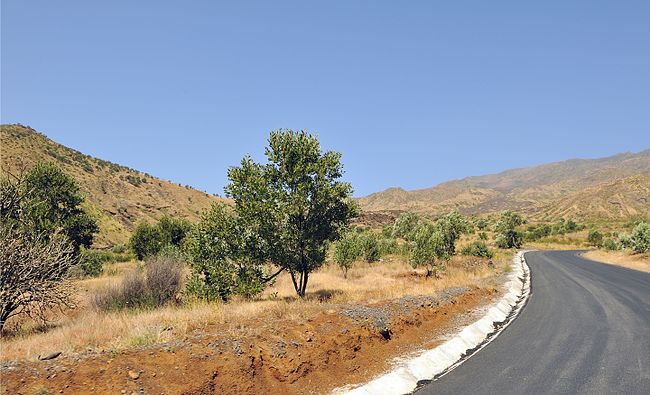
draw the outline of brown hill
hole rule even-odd
[[[188,186],[181,186],[123,166],[89,156],[59,144],[30,128],[22,125],[0,125],[0,152],[2,169],[14,172],[29,168],[38,161],[46,161],[55,163],[78,181],[86,198],[87,209],[99,220],[100,232],[96,239],[95,245],[101,247],[126,242],[132,229],[141,221],[154,221],[166,214],[195,221],[203,210],[221,198],[194,189]]]
[[[443,183],[431,188],[409,191],[398,188],[392,188],[359,199],[360,206],[367,211],[409,210],[433,214],[455,209],[468,214],[478,214],[491,213],[507,209],[519,210],[535,216],[572,216],[587,219],[592,218],[617,220],[629,216],[650,216],[650,204],[643,201],[643,193],[648,189],[650,172],[650,149],[637,153],[625,153],[598,159],[575,159],[526,168],[509,170],[496,174],[471,177]],[[610,199],[621,204],[609,204]],[[621,188],[616,195],[616,187]]]

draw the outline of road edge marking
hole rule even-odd
[[[379,376],[367,383],[355,387],[345,386],[332,391],[332,395],[401,395],[411,393],[423,386],[442,377],[457,367],[495,339],[519,314],[525,306],[531,294],[531,274],[524,255],[532,250],[524,250],[517,253],[513,258],[513,270],[507,276],[504,295],[490,306],[485,315],[473,323],[465,327],[438,347],[424,351],[414,358],[408,359],[392,370]]]

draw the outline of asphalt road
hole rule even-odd
[[[569,251],[545,251],[525,254],[532,275],[532,293],[527,304],[518,317],[496,339],[452,371],[417,391],[418,395],[435,394],[650,394],[650,274],[586,260]]]

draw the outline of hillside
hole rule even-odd
[[[87,209],[98,219],[100,230],[95,242],[97,248],[126,242],[132,229],[141,221],[154,221],[166,214],[195,221],[199,216],[200,212],[221,198],[196,190],[188,186],[181,186],[123,166],[89,156],[59,144],[30,128],[20,125],[1,125],[0,130],[0,152],[2,169],[15,173],[29,168],[38,161],[46,161],[55,163],[78,181],[85,196]]]
[[[650,149],[637,153],[625,153],[598,159],[575,159],[526,168],[509,170],[496,174],[477,176],[446,182],[427,189],[408,191],[398,188],[392,188],[359,199],[360,206],[367,211],[408,210],[434,214],[454,209],[469,214],[483,214],[509,209],[519,210],[534,217],[574,216],[581,219],[617,220],[635,216],[650,216],[650,203],[647,198],[650,186]]]

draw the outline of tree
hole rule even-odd
[[[181,247],[182,242],[191,228],[191,224],[188,221],[180,219],[175,219],[165,215],[155,225],[151,225],[143,222],[138,225],[131,236],[130,243],[131,248],[139,260],[142,260],[149,256],[155,255],[167,246]]]
[[[338,239],[342,230],[348,226],[350,219],[357,215],[357,208],[351,199],[352,189],[351,184],[340,181],[343,171],[339,153],[331,151],[323,153],[317,138],[303,131],[281,130],[271,132],[265,154],[269,162],[265,164],[257,164],[249,157],[244,157],[240,166],[230,168],[228,174],[231,183],[225,188],[227,196],[234,200],[237,213],[249,231],[257,235],[257,250],[265,255],[266,260],[289,272],[297,295],[304,298],[310,273],[324,263],[328,243]]]
[[[419,225],[422,221],[421,217],[415,213],[411,212],[407,212],[400,215],[396,220],[393,226],[392,236],[402,238],[406,240],[410,240],[414,234]]]
[[[94,234],[98,232],[96,221],[81,208],[84,199],[75,180],[55,165],[50,163],[40,162],[26,174],[22,187],[27,191],[26,195],[27,199],[21,201],[24,205],[22,209],[29,218],[33,231],[45,238],[52,234],[60,232],[66,235],[73,245],[74,252],[78,253],[81,246],[88,248],[92,245]]]
[[[215,203],[210,210],[205,212],[199,221],[190,233],[187,249],[191,257],[192,273],[187,288],[189,293],[206,300],[220,300],[227,301],[234,293],[250,297],[262,291],[264,284],[273,279],[278,273],[273,276],[267,276],[262,266],[265,259],[263,241],[257,239],[257,235],[246,227],[233,209],[221,203]]]
[[[523,219],[520,214],[509,210],[502,212],[494,230],[497,234],[495,238],[495,241],[498,247],[503,248],[520,248],[522,244],[522,235],[516,228],[524,223]]]
[[[49,231],[34,229],[33,208],[45,206],[45,202],[39,201],[31,189],[27,189],[24,176],[13,177],[9,176],[0,178],[0,332],[9,318],[18,315],[26,315],[46,321],[46,310],[55,307],[68,307],[72,305],[72,288],[66,278],[69,269],[78,262],[74,252],[74,246],[60,228],[52,226]]]
[[[470,223],[459,213],[457,211],[453,211],[438,219],[435,223],[435,227],[439,232],[443,238],[446,255],[451,256],[455,254],[455,244],[461,234],[469,232],[472,228]]]
[[[442,260],[446,261],[450,259],[444,237],[439,228],[432,224],[427,223],[418,227],[413,236],[413,242],[411,243],[410,258],[411,265],[415,268],[424,266],[428,272],[426,274],[428,278],[432,274],[438,275],[439,265],[437,265],[437,260]]]
[[[603,240],[603,236],[599,231],[595,229],[591,229],[588,234],[588,242],[592,245],[597,247],[601,245]]]
[[[129,243],[131,248],[139,260],[145,259],[146,257],[154,255],[160,251],[164,245],[164,242],[161,233],[157,227],[144,222],[142,222],[137,226],[132,235]]]
[[[334,260],[338,266],[342,269],[345,278],[347,279],[347,275],[348,271],[352,266],[354,262],[361,254],[361,248],[358,235],[353,232],[346,232],[336,244],[334,252]]]

